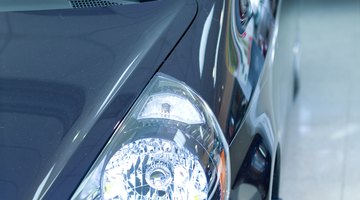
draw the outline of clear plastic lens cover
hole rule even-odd
[[[211,111],[200,97],[184,84],[168,76],[160,74],[154,77],[117,129],[112,137],[75,193],[72,199],[91,199],[150,200],[194,199],[198,200],[215,199],[227,199],[229,194],[230,180],[229,156],[227,143],[215,118]]]
[[[208,187],[205,173],[198,159],[186,149],[178,146],[175,142],[156,138],[147,138],[134,141],[124,146],[114,154],[106,166],[103,177],[103,192],[104,199],[172,199],[176,197],[185,197],[188,199],[197,199],[202,200],[207,199]]]
[[[138,116],[138,119],[158,118],[175,120],[189,124],[200,124],[205,122],[201,114],[193,104],[183,96],[171,93],[157,93],[149,96]]]

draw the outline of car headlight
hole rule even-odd
[[[203,100],[185,84],[163,74],[158,74],[151,81],[117,129],[74,194],[72,199],[115,199],[128,200],[142,199],[147,200],[168,199],[193,199],[197,200],[212,199],[228,199],[230,188],[230,162],[227,143],[213,113]]]

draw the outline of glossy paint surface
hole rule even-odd
[[[157,1],[135,5],[102,8],[24,12],[8,12],[0,14],[0,86],[0,101],[0,159],[9,161],[0,167],[0,191],[7,199],[62,199],[70,197],[121,120],[153,75],[158,71],[183,81],[197,92],[207,102],[217,118],[230,146],[231,166],[232,199],[270,199],[278,145],[277,134],[281,130],[293,85],[281,76],[293,77],[291,66],[277,65],[277,22],[275,16],[278,5],[275,1],[260,1],[256,4],[246,0],[206,1]],[[245,5],[252,7],[240,8]]]
[[[199,1],[199,7],[204,8],[199,11],[198,15],[196,19],[183,40],[176,49],[175,53],[168,59],[161,71],[170,74],[192,86],[196,90],[206,99],[215,112],[219,114],[219,119],[224,129],[224,132],[230,143],[232,140],[246,111],[247,107],[257,83],[264,64],[265,57],[267,53],[268,42],[274,23],[273,17],[267,1],[256,8],[249,21],[245,26],[235,21],[240,17],[236,11],[238,5],[233,1],[213,2]],[[246,30],[242,34],[238,31],[242,29]],[[267,10],[267,12],[261,13],[260,9]]]
[[[70,197],[100,151],[110,137],[114,128],[124,115],[189,25],[196,13],[196,1],[159,1],[140,4],[102,8],[0,13],[0,161],[0,191],[2,199],[66,199]]]
[[[230,146],[231,168],[233,189],[230,199],[267,199],[276,198],[278,193],[275,185],[274,197],[271,193],[273,185],[277,180],[273,179],[274,171],[279,168],[275,164],[276,156],[279,151],[277,133],[283,129],[287,109],[291,102],[293,71],[292,65],[281,65],[281,56],[288,56],[292,60],[292,53],[291,48],[286,55],[277,54],[276,49],[279,44],[277,40],[277,30],[278,22],[276,18],[278,6],[277,2],[269,1],[261,1],[257,4],[252,5],[252,14],[246,23],[242,24],[241,20],[237,22],[236,1],[229,1],[217,2],[199,1],[199,11],[197,17],[182,40],[166,62],[160,71],[182,80],[196,90],[208,103],[217,117]],[[251,169],[257,171],[251,176]],[[291,80],[279,78],[279,77],[287,77]]]

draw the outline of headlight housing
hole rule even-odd
[[[196,93],[183,83],[163,74],[158,74],[152,80],[119,126],[75,193],[72,199],[119,199],[123,200],[142,199],[147,200],[154,199],[194,199],[198,200],[213,199],[228,199],[230,188],[230,163],[228,145],[212,111]]]

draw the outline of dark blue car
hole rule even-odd
[[[295,41],[292,30],[295,26],[288,26],[288,32],[279,33],[281,2],[275,0],[38,0],[1,0],[0,5],[0,199],[8,200],[69,199],[173,200],[238,199],[279,199],[280,151],[279,135],[283,131],[287,112],[296,90],[295,72],[292,64],[293,56],[292,47]]]

